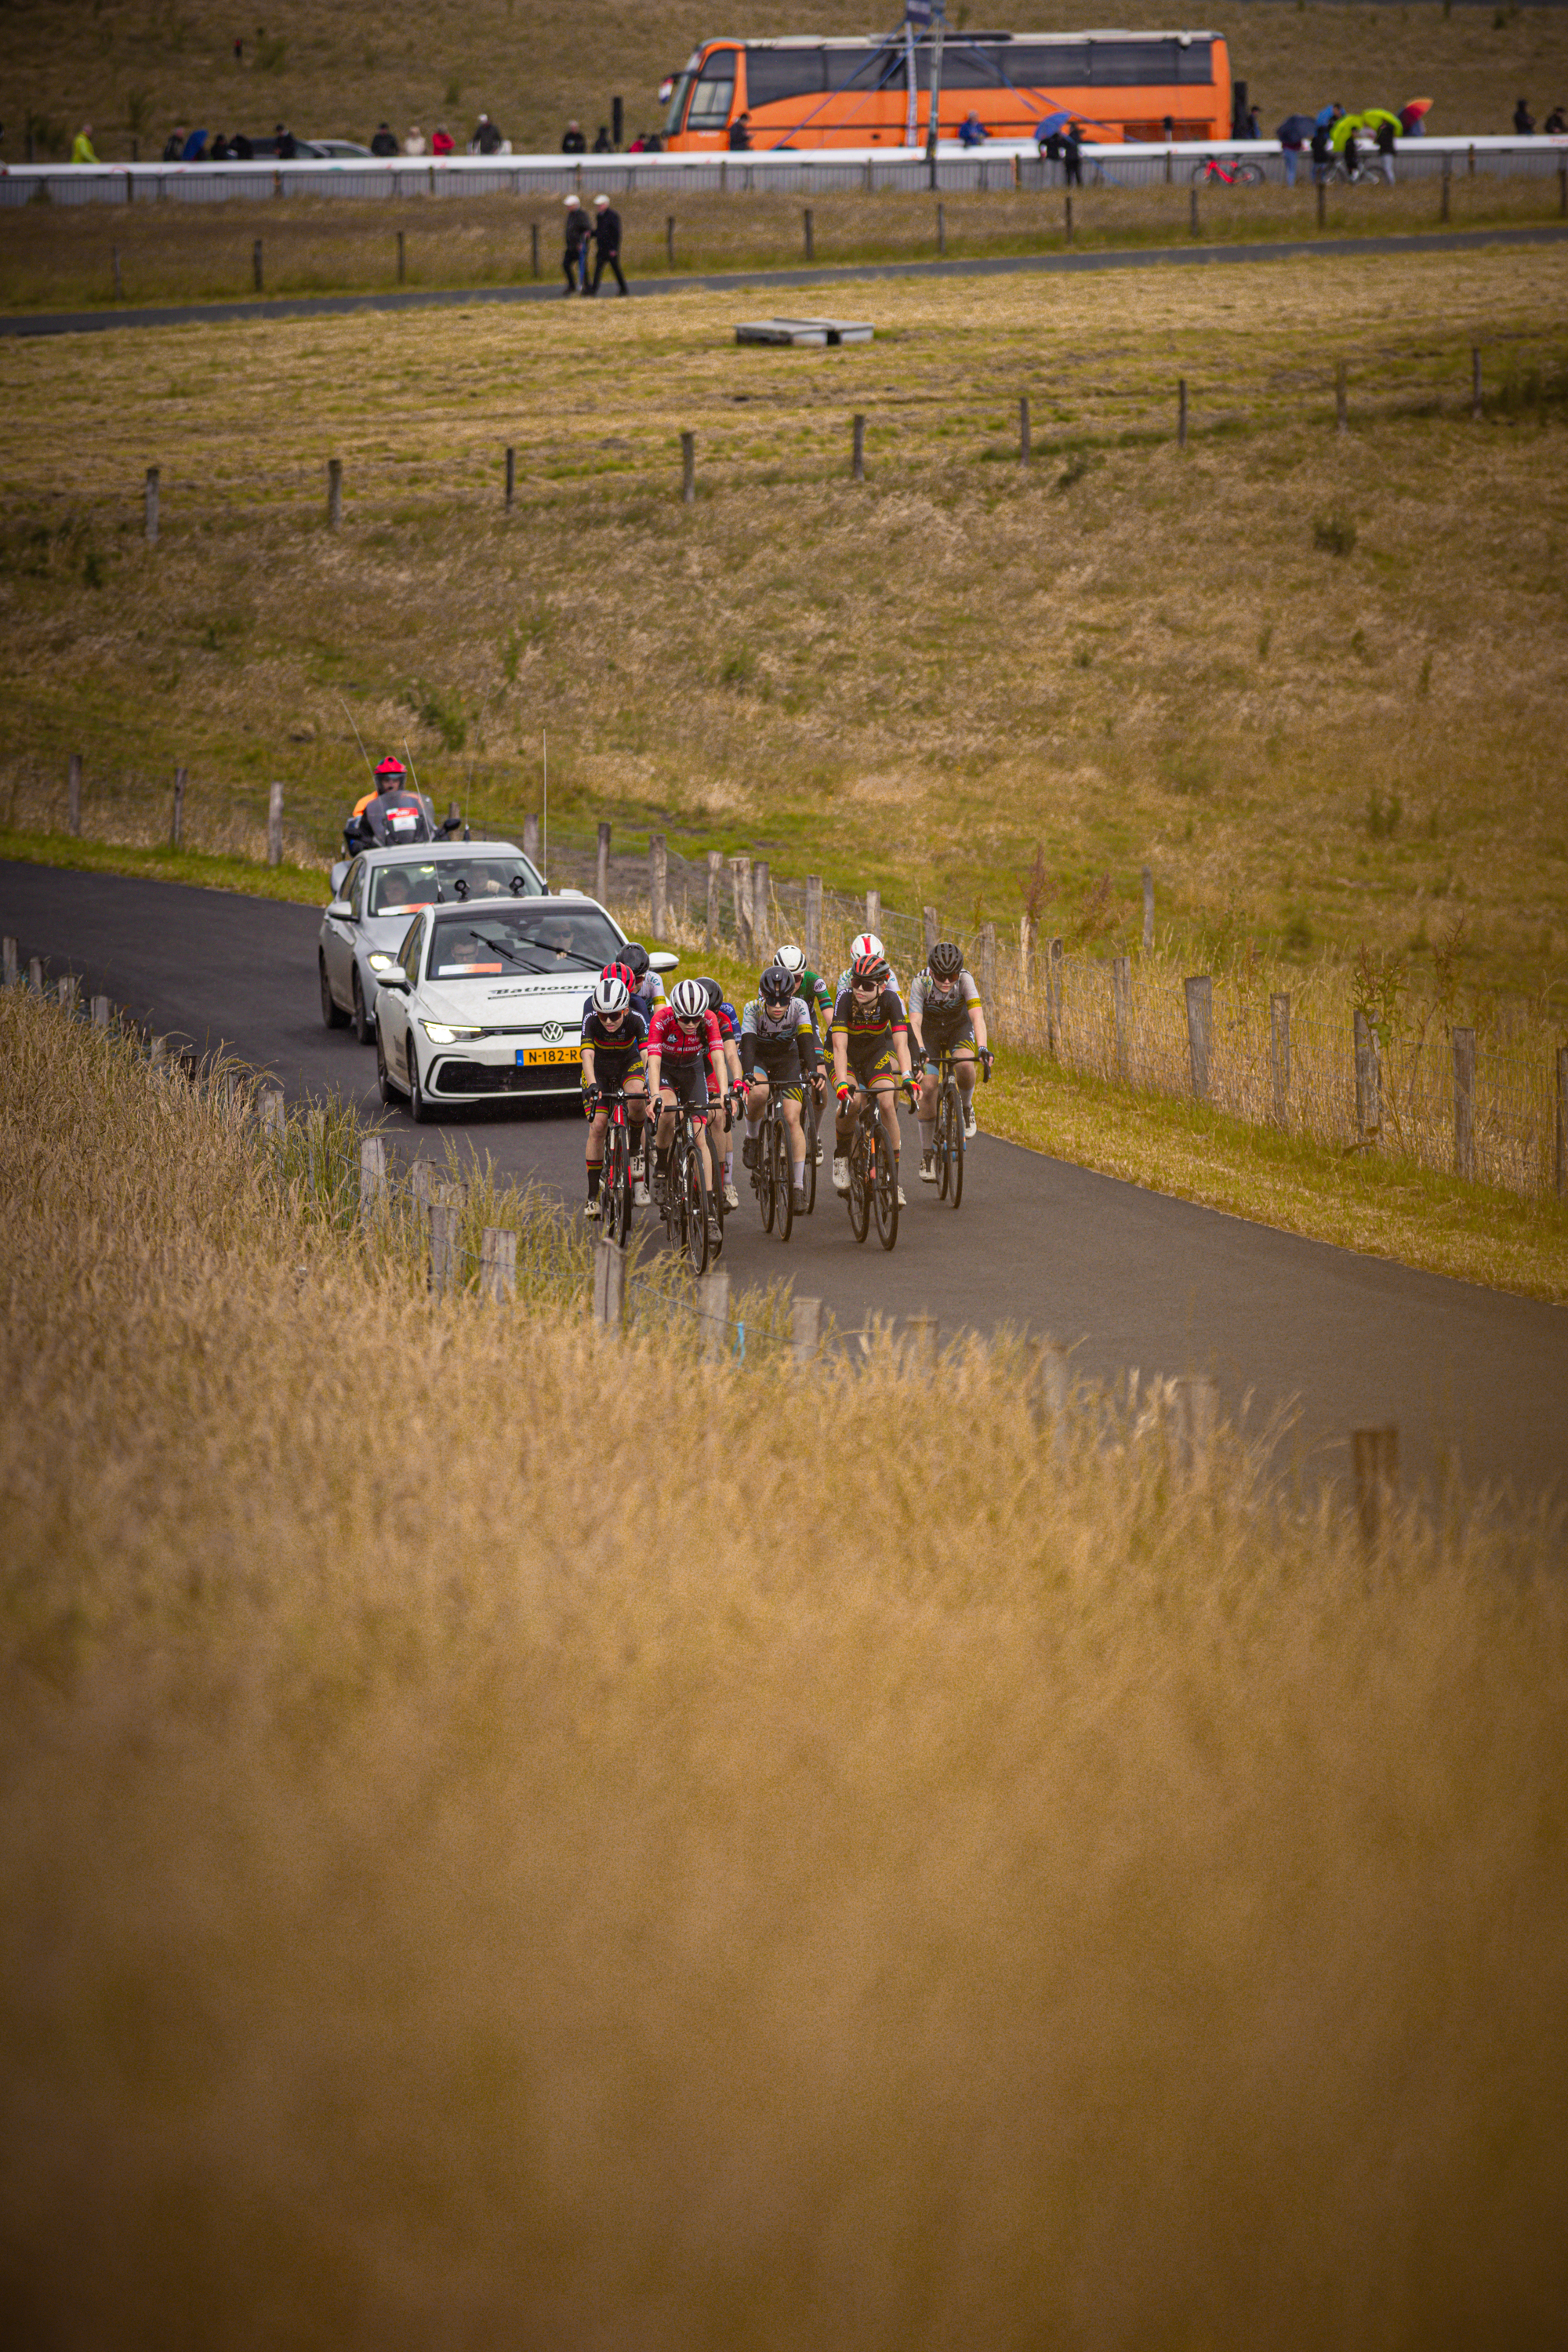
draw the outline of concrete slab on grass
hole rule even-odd
[[[871,323],[847,320],[773,318],[769,320],[743,322],[736,327],[736,341],[742,344],[817,346],[870,342],[875,332]]]

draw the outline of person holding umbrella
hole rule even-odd
[[[1394,185],[1394,153],[1396,138],[1401,127],[1399,118],[1388,110],[1378,108],[1366,110],[1362,119],[1363,123],[1373,131],[1379,164],[1388,185]]]
[[[1426,136],[1426,116],[1432,110],[1433,101],[1426,97],[1411,100],[1400,111],[1400,123],[1403,133],[1406,138]]]
[[[1300,156],[1303,146],[1311,140],[1316,127],[1314,118],[1300,114],[1293,114],[1279,126],[1277,136],[1280,143],[1284,162],[1285,182],[1288,186],[1295,186]]]

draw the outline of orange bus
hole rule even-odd
[[[1088,142],[1218,141],[1232,135],[1232,87],[1226,41],[1208,32],[1047,34],[964,33],[947,28],[941,47],[939,136],[952,141],[972,113],[992,140],[1032,141],[1057,118],[1079,121]],[[910,28],[895,35],[863,38],[786,37],[763,40],[715,39],[700,44],[672,85],[663,143],[671,152],[712,151],[729,146],[731,127],[745,113],[751,145],[757,150],[923,145],[927,138],[934,44],[929,32]]]

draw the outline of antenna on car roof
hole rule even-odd
[[[408,758],[409,772],[413,778],[416,793],[419,791],[416,773],[412,756],[411,749],[405,736],[405,749]]]
[[[339,698],[346,715],[350,719],[350,723],[366,765],[372,775],[373,782],[374,782],[374,770],[369,759],[357,728],[347,704],[340,691]]]

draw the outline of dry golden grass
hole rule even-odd
[[[273,69],[259,70],[253,17],[195,16],[143,0],[11,0],[0,64],[0,110],[8,156],[18,160],[28,112],[52,121],[66,142],[84,114],[93,120],[100,156],[130,155],[132,91],[145,95],[141,155],[159,152],[173,121],[266,132],[281,115],[304,135],[368,138],[384,116],[398,130],[442,120],[463,140],[483,107],[520,148],[556,149],[568,117],[581,118],[591,141],[617,90],[626,100],[626,135],[657,124],[656,87],[701,37],[802,32],[860,35],[883,30],[883,19],[856,0],[746,0],[705,21],[666,8],[618,7],[588,19],[559,0],[433,0],[414,17],[320,0],[282,0],[266,12],[266,34],[283,49]],[[1554,7],[1484,11],[1439,7],[1253,6],[1218,0],[1203,23],[1228,38],[1235,73],[1247,80],[1270,132],[1283,114],[1340,99],[1349,107],[1434,97],[1433,128],[1450,134],[1507,132],[1519,93],[1530,93],[1538,120],[1568,94],[1568,28]],[[1081,28],[1086,12],[1061,0],[1037,0],[1005,28],[1019,31]],[[1123,26],[1169,26],[1171,12],[1149,4],[1118,16]],[[242,32],[250,63],[237,70],[231,44]]]
[[[557,833],[603,815],[733,846],[959,920],[1015,918],[1037,844],[1044,846],[1046,928],[1071,934],[1108,872],[1114,927],[1134,913],[1138,867],[1154,868],[1163,923],[1233,922],[1293,951],[1435,940],[1462,908],[1474,971],[1546,999],[1568,976],[1568,862],[1560,793],[1564,565],[1561,264],[1552,253],[1493,252],[1051,281],[873,285],[835,298],[876,318],[878,343],[836,353],[738,353],[729,338],[744,296],[322,321],[8,345],[0,355],[6,821],[60,821],[68,751],[86,752],[88,831],[161,830],[174,763],[190,766],[192,839],[238,847],[281,774],[295,818],[325,854],[360,765],[341,695],[372,742],[409,737],[431,788],[511,827],[538,799],[540,732],[549,730]],[[164,540],[153,554],[139,542],[141,468],[163,463]],[[345,461],[348,527],[322,531],[326,456]],[[1019,391],[1032,395],[1037,462],[1026,476],[1010,459]],[[1479,429],[1468,421],[1468,347],[1484,341],[1490,410]],[[699,433],[699,506],[679,510],[678,432]],[[1183,457],[1171,436],[1175,376],[1191,383],[1194,443]],[[847,482],[848,417],[868,414],[869,482]],[[1352,432],[1332,434],[1332,367],[1350,359]],[[520,448],[520,510],[500,513],[500,451]]]
[[[1134,1425],[1086,1399],[1055,1449],[1033,1429],[1005,1349],[955,1356],[934,1384],[877,1356],[859,1375],[699,1372],[671,1342],[606,1350],[574,1312],[434,1305],[394,1261],[362,1253],[301,1187],[279,1200],[245,1129],[118,1047],[12,993],[0,1003],[5,1540],[0,2065],[5,2303],[26,2341],[142,2347],[557,2343],[681,2347],[1237,2344],[1498,2347],[1550,2340],[1567,2284],[1563,1727],[1568,1681],[1559,1529],[1405,1512],[1370,1566],[1331,1505],[1304,1505],[1228,1439],[1197,1489],[1173,1475],[1157,1413]],[[804,1465],[855,1496],[852,1532],[802,1509]]]

